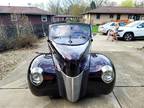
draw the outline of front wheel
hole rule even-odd
[[[125,41],[131,41],[135,38],[134,37],[133,33],[125,33],[123,38],[124,38]]]

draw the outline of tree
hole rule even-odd
[[[144,0],[135,0],[135,4],[134,2],[135,7],[144,7]]]
[[[77,4],[75,4],[71,6],[70,9],[70,14],[75,15],[73,16],[78,16],[82,13],[84,12],[85,8],[86,7],[82,7],[84,6]]]
[[[124,7],[134,7],[134,3],[133,0],[123,0],[125,1],[121,2],[121,6]]]
[[[107,0],[104,4],[104,6],[117,6],[117,2],[109,1]]]
[[[85,12],[85,11],[87,7],[87,4],[83,1],[85,0],[64,0],[66,1],[63,0],[63,11],[64,9],[66,14],[71,14],[75,16],[79,16],[81,13]]]
[[[99,7],[103,6],[107,0],[93,0],[95,3],[96,8]]]
[[[90,4],[90,8],[93,9],[97,8],[96,7],[96,5],[94,1],[93,0]]]
[[[55,14],[61,14],[63,10],[62,6],[61,5],[61,0],[49,0],[49,3],[47,3],[47,9],[50,13]]]

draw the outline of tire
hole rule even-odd
[[[127,33],[125,33],[123,39],[126,41],[132,41],[134,38],[134,34],[129,32]]]

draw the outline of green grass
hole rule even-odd
[[[97,33],[98,31],[98,25],[92,25],[92,33]]]

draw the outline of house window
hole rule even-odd
[[[135,20],[140,20],[140,15],[135,15]]]
[[[120,20],[121,15],[119,13],[117,16],[117,20]]]
[[[43,22],[47,22],[47,16],[41,16],[41,21]]]
[[[100,19],[100,14],[97,14],[96,17],[96,19]]]
[[[17,15],[15,14],[11,14],[11,21],[17,21]]]
[[[133,19],[133,15],[128,15],[128,19]]]
[[[113,14],[110,14],[110,15],[111,20],[114,16]]]

